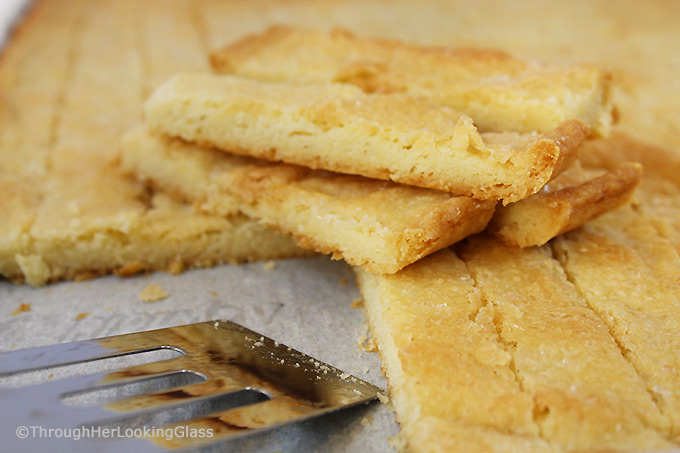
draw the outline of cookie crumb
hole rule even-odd
[[[359,298],[355,298],[357,299],[353,299],[350,305],[351,308],[359,308],[363,307],[363,303],[364,305],[363,299]]]
[[[143,290],[138,294],[139,299],[147,303],[156,302],[169,297],[169,293],[159,285],[155,284],[150,284]]]
[[[348,280],[345,278],[340,278],[339,280],[339,284],[343,285],[348,283]]]
[[[91,312],[85,312],[78,314],[75,318],[75,320],[81,320],[88,316],[92,314]]]
[[[364,345],[364,350],[368,352],[377,352],[378,348],[376,344],[373,339],[374,338],[369,338]]]
[[[361,422],[360,422],[362,426],[366,427],[370,425],[373,421],[374,420],[373,417],[368,416],[363,418],[362,418]]]
[[[214,297],[217,297],[218,295],[218,293],[214,291],[210,291],[210,295]]]
[[[274,261],[269,261],[263,265],[263,268],[268,271],[274,270],[276,267],[276,265]]]
[[[390,401],[388,396],[385,394],[381,392],[379,392],[378,391],[377,396],[381,403],[387,405],[389,402]]]
[[[131,261],[122,266],[116,270],[114,270],[114,274],[121,277],[128,277],[140,273],[146,269],[146,265],[139,261]]]
[[[29,304],[21,303],[19,307],[12,311],[11,315],[15,316],[23,312],[26,312],[31,311],[31,304]]]

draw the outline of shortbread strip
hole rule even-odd
[[[387,376],[391,400],[407,446],[406,451],[422,452],[462,450],[471,451],[522,451],[551,451],[549,444],[541,439],[532,415],[533,405],[530,396],[523,392],[509,365],[511,358],[499,340],[492,321],[492,315],[464,264],[452,251],[446,249],[425,258],[394,275],[378,276],[355,267],[355,273],[362,296],[371,335],[378,347],[383,369]]]
[[[240,200],[229,191],[223,188],[225,176],[233,169],[259,163],[267,166],[268,162],[246,157],[233,155],[212,149],[205,149],[181,140],[149,133],[144,127],[139,127],[125,134],[122,139],[121,150],[121,167],[145,183],[169,193],[176,199],[192,204],[197,210],[222,216],[228,216],[240,213]]]
[[[374,273],[393,273],[425,256],[484,229],[494,211],[495,201],[481,202],[465,196],[453,196],[447,193],[354,176],[345,175],[284,164],[271,164],[198,147],[178,140],[153,135],[143,130],[136,130],[125,136],[123,150],[123,165],[144,180],[193,202],[195,206],[207,212],[223,215],[232,214],[238,209],[275,229],[293,236],[299,245],[341,258]]]
[[[353,85],[341,84],[297,85],[293,84],[261,82],[235,77],[204,74],[182,74],[172,78],[155,92],[146,104],[146,121],[151,130],[238,154],[276,161],[387,180],[469,196],[482,200],[502,199],[504,203],[520,200],[536,192],[555,175],[571,164],[588,133],[588,128],[578,121],[567,121],[554,130],[542,135],[508,132],[479,134],[470,117],[448,108],[402,94],[365,94]]]
[[[574,165],[549,183],[536,194],[521,201],[497,208],[493,218],[489,225],[489,230],[508,244],[523,247],[542,245],[553,238],[583,225],[590,220],[614,209],[625,203],[629,199],[641,180],[643,167],[638,163],[625,162],[620,164],[614,169],[606,172],[591,170],[585,170],[579,165]]]
[[[299,245],[345,259],[348,263],[361,266],[370,272],[381,274],[391,274],[427,255],[483,230],[493,214],[495,201],[482,202],[465,196],[454,196],[444,192],[418,188],[356,176],[344,175],[284,164],[260,167],[252,166],[234,170],[229,179],[229,188],[243,201],[241,210],[251,217],[261,219],[263,223],[277,230],[293,235]]]
[[[671,448],[669,419],[662,415],[647,390],[645,381],[621,354],[615,338],[568,279],[557,261],[543,248],[516,249],[484,235],[456,245],[460,258],[451,250],[440,251],[391,276],[378,276],[355,269],[372,335],[378,346],[391,390],[391,399],[411,451],[447,451],[465,444],[470,451],[544,450],[565,451]],[[472,434],[486,429],[496,433],[496,439]]]
[[[344,82],[356,85],[368,93],[379,92],[384,93],[403,92],[424,97],[451,107],[472,117],[481,131],[549,132],[565,120],[576,119],[587,125],[598,135],[605,135],[612,124],[612,106],[610,90],[610,74],[594,65],[549,66],[514,58],[500,51],[468,48],[464,49],[419,46],[383,39],[360,38],[343,29],[335,29],[329,33],[286,26],[274,26],[262,33],[248,36],[211,54],[212,67],[218,72],[271,81],[285,81],[298,83],[323,82]]]

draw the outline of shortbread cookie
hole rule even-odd
[[[360,38],[343,29],[335,29],[329,33],[286,26],[274,26],[262,33],[248,36],[211,54],[212,67],[218,72],[271,81],[285,81],[297,83],[340,82],[355,84],[367,93],[387,93],[402,92],[424,97],[451,107],[472,117],[480,131],[548,132],[567,119],[578,119],[599,135],[607,134],[612,121],[612,110],[609,73],[593,65],[551,66],[516,59],[500,51],[479,49],[457,49],[411,45],[392,40]]]
[[[230,216],[240,212],[239,199],[223,187],[225,177],[232,169],[244,166],[269,163],[251,158],[224,153],[216,150],[204,149],[181,140],[148,133],[143,126],[125,134],[122,139],[121,154],[121,167],[152,187],[157,187],[179,200],[190,203],[200,211],[222,216]]]
[[[284,83],[259,82],[236,77],[201,74],[182,74],[174,77],[156,91],[146,104],[146,119],[150,130],[239,154],[311,167],[387,180],[469,196],[482,200],[502,199],[504,203],[520,200],[536,192],[551,178],[569,165],[588,134],[588,128],[578,121],[568,121],[543,135],[508,132],[479,133],[470,117],[448,108],[402,94],[365,94],[352,85],[342,84],[299,85]]]
[[[467,451],[499,450],[550,451],[550,445],[539,437],[539,430],[533,421],[531,396],[523,393],[509,364],[511,358],[495,332],[491,311],[483,308],[485,303],[462,261],[447,249],[425,258],[394,275],[380,276],[355,268],[357,281],[363,297],[365,310],[371,334],[379,349],[382,365],[388,379],[391,401],[410,451],[452,451],[462,444]]]
[[[646,380],[648,390],[666,416],[670,418],[674,439],[680,441],[680,361],[678,357],[680,320],[678,301],[680,297],[680,282],[677,271],[680,261],[678,254],[667,239],[659,236],[653,222],[631,209],[613,213],[582,228],[557,239],[551,244],[568,276],[619,342],[622,353]]]
[[[468,451],[505,451],[516,450],[577,451],[670,448],[670,424],[647,391],[647,384],[631,363],[622,356],[617,341],[565,275],[559,264],[550,257],[549,250],[536,248],[515,249],[489,237],[478,236],[458,247],[461,259],[451,250],[440,251],[391,276],[374,276],[356,268],[371,332],[378,346],[391,390],[391,398],[410,451],[445,451],[465,445]],[[496,433],[495,438],[482,435],[487,430]]]
[[[205,149],[174,139],[153,135],[138,129],[126,135],[123,148],[123,166],[158,187],[191,201],[200,209],[213,214],[230,215],[238,209],[275,229],[293,236],[299,245],[344,259],[351,264],[361,266],[373,273],[393,273],[425,256],[484,229],[494,211],[495,201],[482,202],[466,197],[361,177],[339,174],[284,164],[273,164],[231,155],[215,150]]]
[[[580,226],[592,219],[614,209],[627,201],[641,180],[642,166],[636,163],[625,162],[618,165],[615,169],[608,171],[585,170],[579,165],[574,165],[546,185],[536,194],[521,201],[497,208],[488,230],[508,244],[523,247],[542,245],[557,236]]]
[[[362,267],[372,273],[391,274],[431,253],[454,243],[485,228],[494,211],[495,201],[482,202],[465,196],[456,196],[443,192],[418,188],[356,176],[344,175],[284,164],[258,167],[245,167],[234,170],[228,179],[230,190],[242,200],[242,212],[262,220],[265,225],[294,236],[299,245],[326,253],[332,253],[334,257]]]

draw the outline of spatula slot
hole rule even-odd
[[[145,427],[161,427],[206,416],[210,414],[216,413],[269,400],[269,396],[265,393],[255,389],[248,388],[242,390],[205,398],[200,398],[182,403],[171,404],[167,406],[145,411],[129,416],[93,423],[85,427],[119,428],[123,430]],[[178,395],[178,399],[186,397]],[[182,389],[177,392],[184,392]]]
[[[77,407],[98,406],[140,395],[144,395],[166,391],[206,381],[205,376],[191,371],[183,370],[165,375],[141,379],[131,382],[127,382],[74,392],[62,395],[61,400],[63,404],[73,407]]]
[[[161,347],[157,348],[128,352],[122,354],[99,357],[73,363],[59,364],[45,368],[35,369],[24,371],[20,371],[4,375],[0,372],[0,387],[22,387],[46,382],[53,380],[111,371],[129,367],[172,359],[183,356],[185,352],[173,347]],[[54,349],[54,355],[60,352]]]

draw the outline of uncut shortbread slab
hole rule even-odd
[[[639,163],[625,162],[617,164],[615,168],[609,171],[585,169],[577,162],[541,189],[538,193],[518,202],[498,207],[489,226],[490,232],[508,244],[523,247],[542,245],[557,236],[585,224],[590,220],[614,209],[627,202],[640,182],[642,175],[642,167]]]
[[[348,31],[336,28],[329,33],[286,26],[274,26],[262,33],[248,36],[211,54],[212,67],[218,72],[271,81],[285,81],[299,83],[340,82],[354,84],[369,93],[378,92],[386,93],[403,92],[424,97],[451,107],[472,117],[481,131],[548,132],[567,119],[579,119],[599,135],[607,134],[612,121],[612,109],[609,73],[592,65],[550,66],[514,58],[500,51],[480,49],[459,49],[410,45],[397,41],[356,37]]]
[[[105,0],[99,2],[47,0],[36,3],[5,49],[0,64],[0,88],[5,115],[0,115],[0,186],[4,195],[0,200],[0,274],[15,281],[38,285],[64,279],[85,278],[113,271],[125,275],[144,270],[179,270],[222,263],[309,255],[308,251],[298,248],[292,240],[240,214],[228,218],[198,213],[162,194],[149,192],[131,177],[123,174],[117,164],[120,133],[141,121],[142,99],[149,86],[181,69],[198,69],[195,56],[204,52],[197,44],[197,28],[171,25],[185,22],[192,5],[188,2]],[[157,64],[146,57],[146,51],[162,51],[174,57]],[[153,12],[163,7],[162,23],[152,19],[161,17]],[[173,42],[182,29],[181,45]]]
[[[378,346],[389,383],[398,421],[411,451],[450,451],[455,448],[470,451],[567,451],[671,448],[669,417],[662,415],[647,390],[646,381],[622,354],[616,340],[545,248],[516,249],[486,236],[478,236],[460,246],[458,256],[451,250],[440,251],[391,276],[376,276],[356,269],[371,332]],[[487,437],[479,434],[487,432],[495,434]]]
[[[573,161],[589,129],[578,121],[568,121],[544,134],[505,132],[479,133],[470,117],[449,108],[403,94],[365,94],[355,86],[344,84],[319,84],[303,85],[263,82],[235,77],[204,74],[182,74],[172,78],[157,90],[147,102],[145,109],[147,124],[151,130],[239,154],[311,167],[387,180],[469,196],[482,200],[502,199],[504,203],[520,200],[534,193]]]
[[[619,342],[622,352],[644,378],[649,392],[671,422],[671,429],[676,442],[680,442],[680,357],[677,352],[680,347],[680,281],[680,256],[676,247],[677,234],[660,228],[671,218],[651,215],[644,206],[633,205],[619,209],[555,240],[550,244],[568,276]],[[655,194],[660,198],[668,198],[660,194]]]
[[[213,214],[230,215],[240,211],[259,219],[266,225],[293,236],[299,245],[325,253],[376,273],[393,273],[425,256],[484,229],[494,211],[495,203],[491,201],[483,202],[462,196],[453,196],[447,193],[354,176],[344,175],[283,164],[274,164],[227,154],[217,150],[203,149],[179,140],[153,135],[141,129],[127,134],[123,142],[123,166],[144,180],[193,203],[199,209]]]

